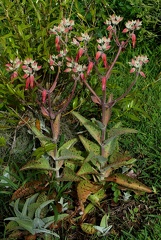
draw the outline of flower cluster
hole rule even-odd
[[[109,38],[103,37],[104,38],[97,39],[98,44],[99,43],[97,47],[99,50],[103,52],[104,51],[109,49],[110,47],[109,43],[110,43],[111,40]]]
[[[73,20],[69,20],[69,18],[67,19],[63,18],[65,19],[61,20],[60,24],[58,26],[54,26],[54,28],[50,29],[50,34],[60,35],[62,33],[68,33],[71,29],[72,31],[73,24],[74,26],[74,22]]]
[[[84,79],[84,73],[87,69],[86,65],[82,65],[77,63],[77,62],[72,59],[67,57],[68,58],[66,58],[68,62],[66,63],[67,67],[64,72],[69,72],[73,71],[71,72],[76,73],[79,75],[77,76],[80,76],[83,81]]]
[[[109,30],[113,29],[113,27],[119,24],[119,21],[120,23],[123,19],[123,17],[117,16],[114,14],[110,16],[110,19],[105,21],[105,23],[108,27],[107,26],[107,30]]]
[[[141,76],[146,77],[144,73],[145,72],[140,71],[141,68],[143,64],[145,64],[150,61],[148,60],[147,56],[139,56],[141,55],[138,56],[131,60],[131,62],[129,62],[129,65],[132,66],[131,71],[130,69],[130,73],[132,73],[136,71],[138,71]]]
[[[82,41],[89,42],[91,38],[86,31],[85,33],[81,33],[81,37],[77,37],[78,41]]]
[[[11,80],[12,80],[18,76],[18,71],[17,73],[18,69],[22,63],[22,61],[20,61],[20,59],[18,57],[14,60],[10,60],[10,63],[9,63],[4,66],[8,67],[5,69],[9,72],[12,72],[11,76]]]
[[[27,90],[29,87],[33,88],[34,86],[34,82],[35,76],[34,78],[35,72],[36,72],[40,70],[41,68],[42,67],[37,65],[39,64],[33,60],[34,59],[28,58],[26,60],[25,59],[23,63],[25,64],[22,67],[22,68],[25,74],[23,76],[24,79],[26,79],[26,85],[25,89]]]
[[[51,69],[52,70],[54,71],[54,66],[62,66],[64,57],[66,56],[67,52],[66,48],[65,50],[61,50],[58,55],[50,55],[50,57],[48,61]]]
[[[141,28],[142,24],[143,23],[139,20],[131,20],[133,21],[129,21],[125,24],[126,28],[121,32],[126,33],[128,33],[126,32],[132,31],[132,32],[136,30],[139,30]]]
[[[110,41],[110,38],[102,37],[104,38],[97,39],[98,44],[99,43],[97,47],[99,51],[97,51],[95,59],[97,60],[101,57],[103,61],[105,67],[107,67],[107,58],[105,53],[103,52],[105,51],[109,49],[110,49],[111,46],[109,45]]]

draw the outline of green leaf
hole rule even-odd
[[[68,167],[65,167],[63,173],[63,177],[60,178],[59,181],[73,181],[76,182],[74,181],[78,182],[81,181],[82,178],[76,175],[76,174],[73,170]]]
[[[58,214],[57,218],[54,217],[56,216],[52,216],[44,218],[43,217],[43,221],[45,224],[45,228],[46,228],[52,224],[53,223],[58,223],[60,221],[64,220],[64,219],[69,217],[71,215],[64,213],[62,214]]]
[[[101,145],[101,131],[98,126],[91,121],[88,120],[82,116],[77,112],[73,111],[72,113],[83,125],[95,140]]]
[[[64,149],[69,149],[74,146],[77,141],[78,141],[77,138],[74,138],[70,140],[63,144],[58,150],[58,156],[59,156],[61,151]]]
[[[50,167],[49,160],[45,158],[42,158],[38,159],[29,161],[26,165],[21,168],[20,170],[36,169],[48,170],[49,172],[49,170],[51,171],[55,171],[54,169]]]
[[[67,149],[63,149],[61,152],[61,156],[55,160],[61,160],[70,159],[83,160],[84,158],[82,156],[75,154],[71,151]]]
[[[40,218],[40,215],[43,208],[44,208],[51,203],[55,201],[53,199],[51,200],[46,201],[39,206],[35,212],[35,218]]]
[[[87,223],[83,223],[79,226],[81,226],[81,228],[83,231],[84,232],[88,234],[91,234],[92,235],[96,233],[97,231],[94,227],[94,225],[92,224]]]
[[[84,162],[81,167],[77,173],[78,176],[90,174],[98,174],[98,172],[89,164],[91,163],[85,162]]]
[[[52,139],[51,139],[47,137],[43,134],[42,135],[41,131],[39,131],[33,124],[31,127],[32,132],[36,135],[36,136],[39,140],[40,142],[43,146],[48,143],[51,142]]]
[[[136,162],[136,159],[132,158],[132,159],[125,161],[127,160],[123,161],[118,161],[107,165],[107,167],[102,170],[102,174],[104,177],[108,177],[112,172],[112,171],[117,169],[123,166],[130,165]]]
[[[81,207],[83,207],[83,203],[85,203],[86,199],[91,195],[89,194],[95,193],[102,187],[99,185],[94,184],[91,182],[87,180],[83,180],[79,182],[77,187],[77,191],[78,197]]]
[[[103,188],[101,188],[101,189],[96,192],[97,193],[92,194],[88,197],[88,201],[89,200],[95,205],[99,206],[100,205],[100,201],[106,197],[105,189]]]
[[[0,147],[7,145],[6,144],[6,139],[2,136],[0,136]]]
[[[79,137],[82,143],[86,150],[86,151],[91,152],[92,152],[96,155],[100,155],[100,146],[84,137],[85,136],[79,135]]]
[[[107,178],[106,177],[106,181],[110,181],[115,182],[120,185],[133,190],[136,191],[138,191],[150,193],[152,192],[152,190],[142,183],[136,179],[130,177],[126,175],[119,173],[112,175]]]
[[[19,226],[28,231],[33,235],[35,234],[35,230],[33,228],[33,221],[32,220],[28,220],[24,219],[26,220],[21,219],[17,219],[16,221],[19,225]]]

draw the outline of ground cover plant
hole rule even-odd
[[[90,28],[82,14],[72,15],[71,8],[67,8],[68,3],[64,5],[60,4],[62,12],[58,12],[59,3],[53,8],[42,0],[37,9],[34,1],[31,6],[21,5],[21,17],[25,22],[19,25],[20,19],[12,14],[16,9],[15,3],[8,1],[10,13],[1,18],[4,23],[3,34],[1,44],[3,50],[9,57],[2,54],[1,62],[4,61],[1,73],[1,98],[6,100],[1,103],[1,120],[5,113],[8,118],[2,126],[6,130],[15,125],[14,138],[10,148],[14,151],[20,129],[24,129],[33,150],[23,161],[16,159],[12,152],[9,155],[9,159],[2,159],[3,169],[1,179],[2,194],[11,195],[10,209],[7,209],[6,226],[4,232],[5,238],[48,239],[76,239],[74,231],[81,233],[80,237],[91,238],[117,238],[124,226],[119,226],[112,212],[116,211],[118,215],[127,219],[132,229],[138,228],[140,211],[147,213],[146,203],[150,197],[141,194],[145,192],[150,193],[157,192],[151,181],[148,186],[137,180],[140,174],[136,169],[136,158],[130,155],[138,155],[134,151],[126,152],[126,147],[132,142],[126,140],[128,133],[138,133],[135,129],[120,123],[120,111],[116,106],[123,106],[126,110],[128,105],[133,101],[133,96],[129,94],[138,80],[146,78],[141,66],[149,62],[148,57],[139,53],[136,58],[134,54],[131,61],[126,57],[127,65],[120,62],[121,56],[125,56],[128,46],[135,50],[137,42],[137,33],[142,26],[142,22],[138,20],[127,21],[125,27],[121,30],[123,18],[114,14],[109,15],[102,23],[102,30],[96,33],[97,25],[93,18],[93,26]],[[117,84],[113,85],[113,80],[119,73],[120,69],[128,72],[128,81],[119,88]],[[131,108],[148,118],[140,103],[135,109],[131,103]],[[112,109],[114,109],[115,117],[119,115],[119,121],[112,122],[111,117]],[[126,117],[137,121],[137,116],[126,114]],[[83,110],[79,110],[84,104],[87,97],[90,103],[85,106]],[[6,146],[6,139],[1,137],[1,146]],[[143,234],[149,234],[146,229],[140,233],[140,239]],[[120,147],[119,137],[126,134],[126,138],[122,138]],[[1,11],[6,10],[5,1],[2,5]],[[64,131],[65,127],[70,132],[69,137]],[[71,19],[63,17],[68,13],[71,15]],[[25,15],[33,9],[35,14]],[[50,12],[47,19],[44,18],[46,12]],[[79,3],[73,1],[77,10]],[[131,236],[125,230],[124,236]],[[67,123],[62,123],[63,117]],[[74,131],[69,130],[75,126]],[[114,211],[110,211],[112,207]]]

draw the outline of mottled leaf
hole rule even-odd
[[[100,155],[100,146],[84,137],[85,136],[79,135],[79,137],[82,143],[86,150],[86,151],[91,152],[92,152],[96,155]]]
[[[72,113],[83,125],[95,140],[100,144],[101,144],[101,132],[98,126],[89,120],[88,120],[82,116],[77,112],[75,112],[73,111]]]
[[[89,164],[91,163],[85,162],[84,162],[81,167],[77,173],[78,176],[89,174],[97,174],[98,172]]]
[[[15,200],[19,198],[25,197],[31,195],[35,193],[43,190],[46,189],[46,183],[43,181],[38,181],[34,180],[30,182],[28,182],[23,186],[22,186],[14,192],[12,196],[12,200]]]
[[[63,176],[57,180],[62,181],[75,181],[73,182],[77,181],[75,182],[81,181],[81,177],[77,176],[75,172],[71,169],[68,167],[64,167]]]
[[[95,193],[102,187],[99,185],[94,184],[87,180],[83,180],[79,182],[77,188],[77,192],[80,205],[81,208],[84,213],[84,205],[83,205],[91,193]]]
[[[95,193],[90,195],[88,198],[94,205],[100,205],[100,201],[106,197],[105,189],[103,188],[100,189],[100,190]]]
[[[98,231],[95,229],[93,224],[86,223],[82,223],[81,225],[81,229],[84,230],[82,231],[88,234],[91,234],[92,235]]]
[[[120,185],[127,188],[138,191],[150,193],[153,191],[148,187],[136,179],[130,177],[126,175],[118,173],[119,174],[116,174],[112,175],[107,178],[106,177],[106,181],[110,181],[115,182]]]
[[[39,159],[29,161],[26,165],[21,168],[20,170],[36,169],[48,170],[53,171],[54,169],[50,167],[49,160],[45,158],[41,158]]]

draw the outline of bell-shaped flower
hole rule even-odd
[[[42,94],[42,103],[45,104],[47,95],[47,90],[45,89],[43,89]]]
[[[87,68],[87,75],[89,75],[93,68],[94,64],[93,62],[89,62],[89,64]]]

